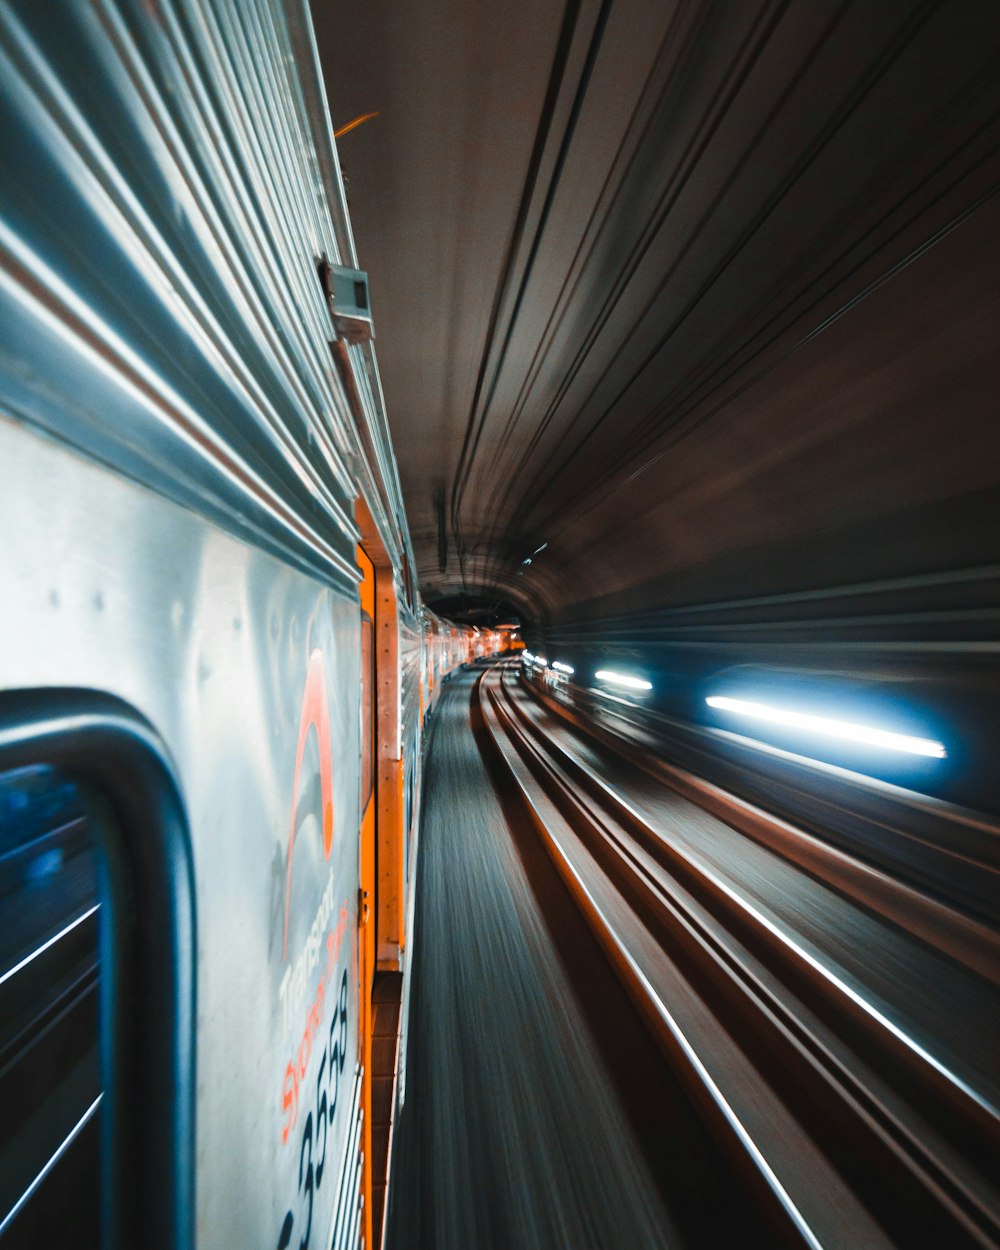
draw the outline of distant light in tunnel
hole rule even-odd
[[[535,555],[539,554],[547,548],[548,544],[549,543],[545,542],[538,546],[531,555]]]
[[[522,561],[522,565],[526,566],[530,566],[533,562],[531,557],[527,557]]]
[[[827,736],[868,744],[886,749],[937,758],[946,758],[947,753],[943,744],[934,740],[905,735],[876,728],[723,696],[711,696],[706,699],[708,706],[766,722],[784,725]]]
[[[573,667],[560,661],[553,661],[551,667],[557,671],[569,675],[573,675],[575,671]]]
[[[525,650],[522,654],[522,661],[524,664],[529,665],[533,662],[535,658],[533,654]]]
[[[546,668],[548,664],[547,659],[543,656],[535,656],[533,663],[536,668]]]
[[[609,683],[631,689],[642,690],[652,690],[652,684],[646,680],[605,670],[598,670],[595,674],[595,678]]]

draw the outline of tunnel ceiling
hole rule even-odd
[[[313,4],[334,127],[374,109],[380,114],[338,141],[360,258],[370,274],[380,366],[424,595],[491,594],[552,616],[606,614],[952,568],[996,552],[1000,439],[996,438],[995,319],[1000,28],[994,6],[974,0],[927,3],[703,3],[422,0],[413,3]]]

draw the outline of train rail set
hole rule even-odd
[[[640,751],[624,737],[619,710],[616,739],[567,707],[530,679],[525,687],[509,664],[482,674],[478,694],[485,734],[505,784],[512,789],[663,1055],[666,1070],[682,1086],[748,1192],[763,1227],[744,1230],[751,1244],[830,1245],[993,1245],[1000,1227],[994,1168],[1000,1128],[993,1044],[983,1025],[996,1003],[998,940],[994,929],[955,905],[919,892],[879,858],[877,841],[862,856],[759,809],[732,792]]]

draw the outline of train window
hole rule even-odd
[[[23,1246],[96,1246],[100,1239],[99,1109],[101,1102],[99,913],[98,809],[83,787],[62,772],[49,766],[31,766],[0,772],[0,1107],[0,1239],[5,1250]]]

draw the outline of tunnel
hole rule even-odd
[[[0,1248],[399,1250],[985,1249],[1000,1246],[1000,771],[996,762],[1000,690],[1000,11],[986,0],[368,0],[0,0],[0,1136]]]

